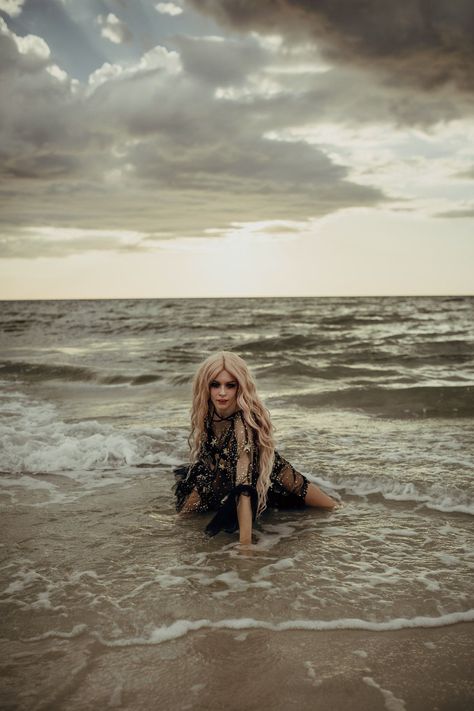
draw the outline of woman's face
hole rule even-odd
[[[234,413],[237,408],[237,403],[238,381],[232,374],[223,369],[210,383],[210,398],[217,412],[221,417],[225,417]]]

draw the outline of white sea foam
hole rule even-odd
[[[66,609],[64,605],[55,605],[51,599],[51,595],[56,592],[58,585],[50,580],[42,574],[33,569],[24,566],[15,572],[13,576],[15,578],[4,590],[0,592],[0,603],[5,604],[12,603],[25,610],[39,610],[62,611]]]
[[[449,554],[441,552],[434,552],[433,555],[441,561],[444,565],[451,566],[457,566],[461,564],[461,561],[459,557]]]
[[[216,575],[202,571],[189,574],[189,580],[184,580],[185,583],[192,582],[207,587],[226,585],[224,589],[213,590],[209,593],[215,598],[224,598],[234,593],[239,595],[251,589],[264,589],[271,588],[273,584],[268,581],[258,579],[258,575],[254,576],[252,581],[245,580],[239,575],[237,571],[232,570],[230,571],[225,571]],[[159,580],[164,576],[160,575]]]
[[[281,559],[278,561],[261,568],[256,578],[264,578],[268,577],[277,571],[286,570],[295,566],[295,561],[291,558],[287,558],[285,559]]]
[[[165,589],[182,585],[187,587],[189,584],[189,580],[184,577],[177,576],[166,573],[157,573],[153,578],[142,583],[136,587],[130,592],[120,597],[116,602],[121,603],[126,600],[133,599],[140,595],[143,591],[152,586],[157,585]]]
[[[400,618],[377,622],[353,618],[343,618],[331,620],[287,620],[276,623],[269,622],[252,618],[235,618],[212,621],[208,619],[192,620],[177,620],[170,625],[156,628],[147,636],[123,639],[106,640],[96,633],[94,634],[105,646],[116,647],[151,645],[158,644],[182,637],[191,632],[203,629],[221,629],[238,630],[263,629],[275,632],[294,630],[314,631],[351,630],[357,630],[378,632],[393,631],[404,629],[444,627],[463,622],[469,622],[474,621],[474,609],[451,613],[437,617],[429,617],[417,616],[413,618]]]
[[[269,550],[279,543],[283,539],[290,537],[294,534],[295,527],[288,524],[270,524],[266,523],[262,525],[261,530],[256,530],[255,534],[257,538],[257,542],[254,546],[254,550]],[[235,555],[239,555],[237,548],[235,551]]]
[[[71,573],[67,581],[74,584],[79,582],[83,577],[88,577],[98,581],[99,576],[97,574],[94,570],[86,570],[82,571],[75,571]]]
[[[88,420],[73,423],[63,421],[56,407],[50,403],[31,400],[21,393],[8,392],[0,394],[0,441],[2,445],[0,488],[16,503],[25,501],[24,492],[29,491],[35,495],[29,504],[33,506],[43,506],[55,503],[68,503],[96,489],[119,484],[123,486],[125,480],[131,476],[131,467],[151,466],[168,466],[180,463],[177,458],[165,450],[169,445],[164,430],[136,429],[129,428],[124,432],[109,424]],[[53,482],[41,478],[39,474],[59,474],[74,481],[74,487],[65,488],[62,481]]]
[[[44,579],[45,578],[34,570],[26,570],[22,569],[15,574],[16,580],[10,583],[6,589],[2,593],[2,595],[6,595],[15,594],[24,590],[32,584]]]
[[[220,582],[225,584],[232,590],[238,592],[242,592],[248,589],[248,583],[240,578],[236,571],[228,571],[218,575],[214,578],[212,582]]]
[[[62,472],[70,470],[88,470],[101,471],[126,465],[162,465],[179,464],[178,460],[163,450],[166,433],[161,429],[132,430],[122,431],[109,424],[91,420],[70,423],[62,420],[56,407],[48,402],[32,401],[25,397],[12,397],[10,393],[5,393],[0,404],[0,438],[3,446],[1,470],[11,473]]]
[[[45,609],[54,611],[65,610],[67,608],[63,605],[53,605],[50,598],[50,590],[48,589],[47,591],[41,592],[37,594],[37,599],[30,604],[31,609]]]
[[[322,679],[318,679],[317,676],[316,670],[311,661],[305,661],[304,663],[305,669],[306,667],[307,674],[313,685],[313,686],[317,686],[321,685],[322,681]]]
[[[40,479],[25,475],[14,478],[4,478],[0,479],[0,486],[7,488],[10,487],[20,487],[33,490],[46,490],[51,493],[56,493],[57,487],[56,485],[50,482]]]
[[[439,582],[435,580],[431,580],[428,576],[428,574],[418,574],[415,579],[422,583],[426,588],[430,592],[435,592],[440,591],[441,587]]]
[[[54,630],[49,630],[43,634],[27,638],[21,638],[22,641],[27,642],[33,642],[40,641],[51,638],[68,639],[77,637],[83,634],[87,629],[87,624],[77,624],[70,631]]]
[[[389,711],[405,711],[406,707],[405,702],[401,699],[397,698],[391,691],[383,688],[371,677],[363,677],[363,681],[369,686],[375,688],[380,691],[384,699],[385,704],[385,708]]]
[[[385,527],[380,529],[380,533],[384,535],[388,535],[404,537],[415,537],[419,536],[419,532],[412,529],[401,529],[385,528]]]
[[[346,479],[342,477],[337,482],[329,481],[315,476],[307,475],[315,483],[331,491],[343,490],[352,496],[364,497],[375,495],[380,495],[387,500],[412,502],[422,504],[431,509],[449,513],[463,513],[474,515],[474,501],[471,493],[459,489],[445,490],[438,485],[434,486],[429,486],[424,490],[420,490],[420,485],[416,486],[413,482],[405,483],[399,482],[389,478],[385,479]]]

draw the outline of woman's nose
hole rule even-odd
[[[225,386],[223,385],[222,384],[219,388],[219,394],[221,395],[225,394]]]

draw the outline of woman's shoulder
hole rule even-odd
[[[245,440],[245,442],[252,441],[255,443],[258,439],[258,430],[251,424],[248,421],[243,410],[239,410],[234,413],[234,428],[233,428],[238,440]]]

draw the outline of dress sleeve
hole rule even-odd
[[[235,418],[234,428],[236,445],[235,454],[236,458],[235,469],[235,479],[233,487],[222,501],[221,505],[215,516],[208,524],[205,532],[212,537],[222,529],[230,533],[235,532],[238,528],[237,503],[239,496],[243,495],[251,498],[252,517],[255,521],[258,503],[258,497],[253,475],[253,459],[255,455],[255,445],[253,441],[251,430],[240,415]]]
[[[193,467],[190,465],[183,465],[174,469],[175,479],[175,484],[173,488],[175,496],[175,503],[177,512],[189,513],[189,512],[205,510],[206,508],[197,486],[196,478],[193,474]]]
[[[248,427],[242,418],[240,417],[235,420],[235,431],[237,446],[237,456],[235,486],[243,485],[252,486],[252,469],[253,451],[254,445]]]

